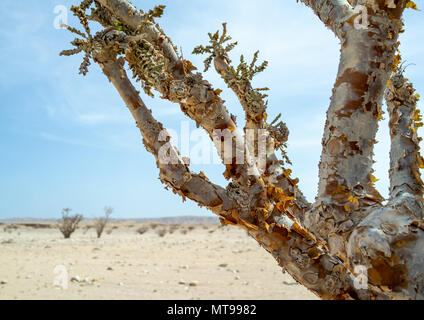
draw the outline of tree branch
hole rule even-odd
[[[171,187],[174,192],[180,195],[185,199],[186,197],[196,202],[201,206],[205,206],[218,215],[222,217],[231,216],[232,211],[237,209],[237,204],[229,195],[227,191],[216,185],[211,183],[204,175],[195,174],[191,172],[181,159],[177,151],[173,146],[167,147],[170,139],[162,139],[165,141],[160,141],[159,137],[169,138],[164,131],[162,124],[156,121],[139,96],[137,91],[130,82],[122,65],[123,62],[105,60],[105,62],[98,55],[96,58],[104,73],[115,87],[124,101],[136,121],[137,125],[141,132],[146,149],[154,155],[157,161],[157,165],[160,170],[160,177],[161,181]],[[165,164],[160,157],[161,148],[167,148],[169,151],[169,157],[177,162],[176,164]]]
[[[343,36],[343,24],[346,16],[350,16],[353,12],[352,7],[347,0],[299,0],[303,3],[312,9],[322,22],[329,28],[341,39]]]
[[[370,25],[368,30],[356,30],[348,21],[345,28],[346,33],[342,47],[340,65],[328,112],[323,141],[323,149],[321,158],[319,192],[318,197],[323,198],[331,197],[331,201],[342,204],[350,197],[358,198],[360,206],[380,202],[382,198],[373,186],[376,179],[372,174],[373,152],[378,123],[381,118],[381,108],[383,96],[387,81],[393,67],[395,53],[398,46],[397,40],[402,23],[401,16],[403,10],[386,8],[369,8],[369,19]]]
[[[422,117],[416,105],[419,98],[419,94],[416,94],[412,84],[407,81],[402,74],[402,70],[398,69],[391,78],[386,95],[386,99],[390,116],[391,149],[390,154],[390,195],[393,200],[403,193],[409,193],[423,197],[423,182],[421,179],[419,169],[424,167],[424,160],[419,152],[420,148],[419,144],[422,139],[417,136],[417,130],[423,125],[422,121]]]
[[[219,96],[219,91],[213,89],[211,85],[198,73],[194,74],[190,72],[196,69],[190,62],[179,58],[174,47],[169,39],[157,24],[143,24],[145,16],[125,0],[97,0],[115,15],[134,32],[140,32],[146,35],[146,39],[160,49],[164,59],[164,70],[152,83],[155,89],[162,94],[162,98],[167,99],[180,105],[183,112],[192,119],[208,133],[212,140],[215,136],[216,130],[228,130],[233,133],[237,128],[235,122],[224,105],[224,101]],[[236,150],[244,147],[243,139],[238,138],[234,139],[233,148],[234,160],[227,164],[226,178],[233,178],[243,184],[247,184],[249,180],[260,184],[259,172],[254,161],[249,160],[249,154],[245,154],[247,161],[241,164],[236,162]],[[220,156],[225,161],[223,151]],[[132,59],[127,56],[127,60],[131,63]],[[224,150],[223,144],[220,150]]]

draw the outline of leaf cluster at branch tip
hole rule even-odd
[[[84,28],[85,33],[75,28],[65,25],[66,29],[82,37],[83,39],[76,38],[70,43],[77,48],[73,49],[65,50],[60,53],[61,56],[70,56],[78,53],[84,50],[85,55],[79,69],[80,71],[79,73],[85,76],[88,72],[88,67],[90,64],[90,58],[92,58],[93,44],[93,38],[91,34],[85,10],[92,4],[93,0],[85,0],[78,6],[72,6],[71,10],[76,17],[77,17]]]
[[[221,37],[219,34],[219,29],[215,34],[209,33],[208,34],[210,41],[210,45],[206,46],[200,45],[194,48],[193,54],[204,54],[208,53],[210,54],[204,61],[205,68],[205,72],[209,70],[214,57],[227,55],[230,51],[234,49],[238,42],[229,43],[224,47],[223,45],[233,39],[227,35],[227,23],[223,23],[223,31]]]

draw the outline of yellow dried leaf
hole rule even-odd
[[[376,115],[377,120],[382,120],[383,118],[383,113],[379,105],[377,105],[377,117]]]
[[[275,187],[269,187],[268,186],[267,191],[268,196],[271,196],[273,194],[274,188]]]
[[[424,159],[418,152],[417,154],[419,166],[420,169],[424,169]]]
[[[278,202],[276,205],[277,210],[281,212],[284,212],[285,210],[285,202]]]
[[[263,222],[264,225],[268,233],[270,233],[270,227],[268,223],[267,222]]]
[[[377,182],[378,181],[380,180],[378,179],[373,175],[371,175],[370,178],[371,183],[373,184]]]
[[[279,194],[283,194],[283,190],[281,188],[277,187],[274,189],[275,192]]]
[[[401,58],[400,54],[396,54],[398,55],[395,55],[395,59],[393,65],[393,69],[397,68],[397,67],[401,62],[402,58]]]
[[[289,196],[285,195],[281,195],[283,196],[280,196],[278,200],[285,201],[290,201],[294,200],[294,197]]]
[[[283,172],[285,173],[283,173],[286,178],[289,178],[292,172],[292,170],[290,169],[288,169]]]
[[[258,226],[255,225],[243,219],[239,219],[249,228],[257,231],[258,230],[259,230]]]
[[[413,120],[416,122],[418,122],[422,121],[422,117],[420,113],[420,110],[415,110],[414,113],[414,115],[412,119]]]
[[[345,206],[344,204],[344,208],[346,212],[350,212],[350,207],[347,203]]]
[[[358,199],[352,196],[351,195],[348,199],[348,201],[356,205],[359,205],[359,203]]]
[[[191,71],[197,70],[197,68],[188,60],[183,60],[183,63],[184,69],[190,72]]]
[[[223,91],[221,89],[217,89],[214,91],[216,95],[220,95]]]
[[[410,8],[414,10],[419,10],[416,4],[412,1],[408,1],[406,4],[406,8]]]

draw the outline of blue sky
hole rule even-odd
[[[164,189],[158,178],[158,172],[153,157],[144,150],[139,133],[131,116],[116,92],[96,65],[92,65],[86,78],[78,75],[78,68],[83,56],[59,57],[59,52],[70,47],[69,42],[74,37],[64,30],[56,30],[53,26],[55,5],[63,5],[69,7],[77,1],[30,1],[1,0],[0,5],[1,12],[5,13],[0,21],[1,60],[0,86],[0,217],[58,217],[62,208],[70,207],[88,217],[100,215],[105,205],[114,206],[116,218],[157,217],[183,215],[210,215],[207,211],[189,202],[183,203],[179,197]],[[228,31],[239,44],[232,54],[235,62],[241,53],[250,58],[257,49],[261,50],[260,57],[269,61],[269,68],[257,77],[254,84],[258,87],[270,87],[269,114],[271,119],[281,112],[291,132],[288,151],[293,164],[294,175],[300,178],[300,187],[311,202],[316,195],[318,167],[325,116],[337,69],[339,54],[339,42],[313,14],[311,10],[293,0],[264,0],[260,1],[224,0],[211,1],[177,0],[164,1],[134,0],[133,4],[142,9],[148,9],[158,4],[165,4],[167,9],[159,24],[183,52],[184,57],[203,70],[202,57],[190,55],[194,46],[207,42],[207,32],[217,31],[222,22],[228,22]],[[401,37],[401,51],[405,61],[416,64],[409,67],[405,73],[424,97],[424,25],[423,12],[408,10],[405,16],[406,31]],[[376,151],[376,176],[381,180],[376,184],[383,195],[387,195],[389,138],[386,119],[381,124]],[[162,100],[142,97],[155,116],[169,128],[180,131],[181,121],[187,120],[179,111],[178,106]],[[225,89],[222,95],[227,102],[227,107],[242,120],[242,109],[219,77],[212,70],[204,75],[217,88]],[[193,166],[193,170],[204,170],[214,183],[226,184],[221,174],[224,170],[221,165]],[[77,26],[77,22],[69,13],[69,24]],[[424,9],[424,1],[418,0],[417,5]]]

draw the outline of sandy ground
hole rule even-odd
[[[130,225],[108,226],[101,239],[97,239],[93,229],[79,229],[73,234],[71,239],[64,240],[57,229],[38,229],[20,226],[15,230],[0,225],[0,299],[191,299],[318,299],[302,286],[296,284],[290,276],[282,273],[275,260],[242,230],[232,227],[219,227],[215,225],[198,225],[188,229],[188,226],[174,226],[174,232],[170,234],[170,226],[153,228],[149,223],[142,225]],[[144,225],[148,231],[141,235],[135,231]],[[166,235],[162,237],[157,232],[166,228]]]

